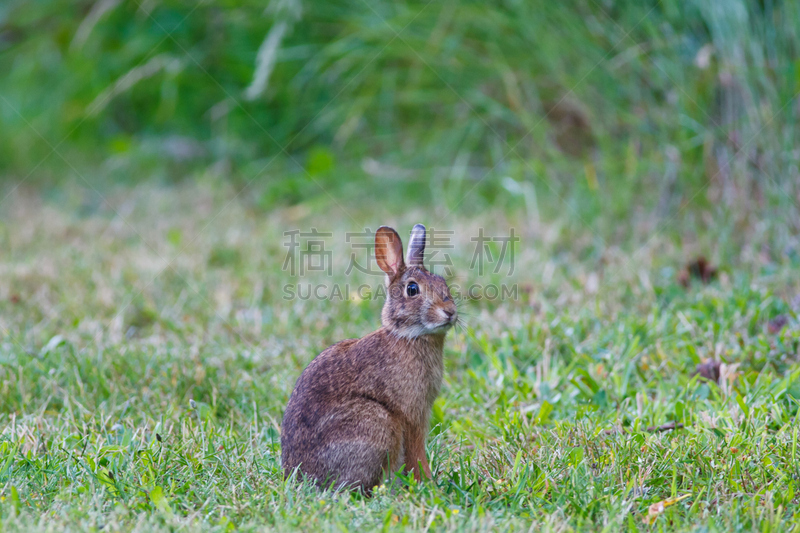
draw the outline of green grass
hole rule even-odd
[[[590,231],[565,233],[563,219],[533,226],[523,217],[486,212],[452,215],[439,225],[454,229],[455,283],[487,282],[468,267],[475,228],[518,228],[522,237],[513,276],[501,280],[521,286],[518,301],[463,300],[460,305],[468,325],[447,339],[445,385],[435,406],[429,447],[435,480],[380,491],[372,498],[325,492],[283,481],[278,457],[281,414],[299,372],[323,347],[343,338],[363,335],[378,326],[381,301],[282,300],[284,283],[296,282],[280,269],[285,255],[283,230],[316,228],[333,232],[334,280],[311,276],[308,281],[380,285],[381,277],[342,273],[350,252],[343,233],[388,222],[407,232],[413,222],[438,222],[435,213],[394,213],[341,200],[344,211],[285,208],[265,216],[216,180],[170,188],[148,186],[110,191],[104,203],[92,204],[95,193],[74,186],[45,197],[22,187],[2,205],[0,300],[0,519],[4,531],[87,530],[286,530],[393,529],[480,530],[484,529],[798,531],[800,360],[800,328],[792,300],[798,292],[797,255],[764,256],[766,231],[747,233],[737,255],[723,255],[719,246],[706,250],[723,269],[714,283],[682,289],[676,279],[687,249],[675,247],[674,229],[615,244]],[[719,386],[691,376],[697,364],[715,357],[728,365]],[[689,494],[648,526],[642,521],[652,503]],[[684,429],[654,434],[646,428],[673,422],[684,423]],[[770,333],[767,322],[781,314],[789,321],[779,333]]]
[[[372,530],[381,529],[599,531],[800,531],[798,433],[800,410],[800,212],[798,130],[800,3],[784,0],[448,2],[275,2],[179,1],[9,0],[0,11],[0,530]],[[344,272],[352,250],[344,234],[391,223],[403,234],[415,223],[453,231],[454,284],[516,285],[518,298],[462,300],[459,308],[467,324],[446,342],[445,385],[435,406],[428,450],[436,479],[377,491],[370,499],[283,482],[279,461],[280,421],[292,386],[306,364],[327,345],[377,328],[382,301],[356,298],[286,299],[285,230],[331,231],[332,279],[314,274],[300,282],[380,286],[381,278]],[[477,234],[506,235],[512,226],[521,238],[511,276],[469,269]],[[280,43],[269,83],[261,95],[247,99],[262,41],[281,21],[291,26]],[[720,269],[711,283],[679,284],[681,268],[701,255]],[[693,371],[708,359],[724,363],[720,384],[704,382]],[[644,524],[651,504],[679,498],[649,525]],[[648,431],[671,422],[685,425],[675,431]],[[787,323],[779,332],[769,325],[778,316]]]
[[[39,184],[66,181],[62,156],[81,172],[92,173],[103,162],[102,182],[179,181],[194,169],[217,163],[235,186],[255,188],[261,207],[300,203],[327,190],[349,195],[371,190],[370,181],[380,177],[395,196],[418,202],[422,188],[450,208],[463,201],[470,207],[497,206],[503,177],[534,184],[539,196],[554,193],[569,200],[590,226],[644,207],[668,212],[682,201],[732,203],[736,197],[777,197],[796,183],[798,162],[795,99],[800,89],[800,7],[794,1],[710,0],[523,2],[334,1],[277,2],[265,11],[264,1],[179,1],[8,0],[0,12],[0,168],[2,181],[31,180]],[[253,101],[244,98],[254,76],[258,50],[271,28],[283,21],[293,27],[281,42],[267,89]],[[100,4],[110,7],[96,18],[90,14]],[[597,194],[582,194],[597,184]],[[710,186],[710,199],[700,193]]]

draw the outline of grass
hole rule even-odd
[[[719,255],[725,247],[706,250],[722,270],[708,286],[696,281],[686,290],[676,280],[687,250],[675,245],[674,229],[616,244],[590,231],[566,231],[563,219],[533,226],[524,214],[455,213],[441,223],[455,230],[452,255],[458,283],[501,281],[521,287],[516,300],[465,299],[459,305],[468,325],[447,339],[445,385],[435,405],[429,447],[435,480],[377,492],[374,498],[324,492],[282,480],[279,443],[281,413],[301,369],[324,347],[340,339],[362,335],[377,327],[381,300],[283,300],[283,285],[298,282],[282,270],[286,228],[330,230],[334,278],[308,276],[304,281],[380,285],[380,277],[342,273],[351,250],[343,233],[386,222],[407,230],[414,221],[437,222],[447,211],[394,212],[343,201],[322,212],[294,207],[263,214],[221,182],[210,178],[174,187],[109,188],[102,203],[93,191],[73,186],[43,195],[22,186],[3,204],[0,344],[0,519],[4,531],[97,530],[240,530],[437,529],[627,530],[798,531],[800,359],[796,299],[798,256],[788,251],[776,259],[760,253],[768,242],[750,232],[736,256]],[[490,232],[515,227],[521,236],[512,276],[493,279],[469,269],[471,237],[483,225]],[[725,362],[719,385],[692,376],[696,366],[708,358]],[[653,526],[644,523],[651,504],[687,495],[655,518]],[[647,427],[680,422],[684,429],[654,433]],[[770,331],[769,322],[779,315],[789,319],[779,332]]]
[[[0,5],[0,259],[0,531],[307,530],[383,529],[597,531],[800,531],[798,436],[800,409],[800,240],[798,121],[800,10],[796,2],[763,0],[512,2],[270,2],[230,2],[11,0]],[[404,234],[415,223],[452,231],[453,284],[516,287],[507,299],[466,297],[459,304],[466,325],[447,339],[444,388],[435,405],[428,449],[436,479],[377,491],[373,498],[324,492],[283,480],[279,462],[280,421],[293,384],[306,364],[327,345],[377,328],[382,300],[335,295],[332,284],[380,287],[381,277],[345,271],[353,249],[345,234],[390,223]],[[330,232],[331,277],[314,272],[296,280],[283,269],[287,230]],[[513,273],[470,269],[480,228],[493,237],[518,232]],[[268,84],[258,88],[259,48],[283,24]],[[684,266],[703,255],[719,270],[715,278],[681,285]],[[326,284],[328,299],[286,298],[286,284]],[[721,363],[719,384],[694,375],[707,360]]]
[[[180,181],[190,172],[185,168],[221,164],[225,177],[238,185],[253,184],[262,189],[259,200],[264,208],[301,202],[324,193],[305,179],[310,174],[329,191],[351,194],[365,191],[374,176],[385,178],[394,193],[415,202],[431,182],[440,201],[466,201],[494,205],[504,176],[568,197],[574,187],[593,187],[602,194],[581,195],[577,208],[590,224],[603,223],[610,209],[618,217],[640,207],[670,209],[669,184],[690,198],[710,182],[726,204],[738,189],[767,196],[773,188],[792,188],[797,174],[795,99],[800,88],[800,9],[795,2],[734,0],[663,0],[658,2],[578,0],[564,4],[540,0],[492,5],[470,1],[442,2],[275,2],[265,11],[263,1],[220,2],[46,0],[35,3],[11,0],[0,9],[0,93],[0,166],[3,180],[31,179],[40,184],[65,181],[63,159],[49,150],[54,145],[78,170],[91,172],[104,163],[104,180],[135,183],[145,180]],[[292,24],[275,55],[270,81],[258,98],[245,98],[257,69],[259,47],[275,24]]]

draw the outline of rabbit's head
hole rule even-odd
[[[383,326],[400,336],[410,338],[433,334],[444,335],[458,320],[457,310],[445,280],[440,276],[430,273],[423,264],[426,230],[423,225],[417,224],[413,228],[405,262],[400,237],[394,229],[383,225],[376,231],[375,250],[378,265],[386,275],[387,297],[381,316]]]

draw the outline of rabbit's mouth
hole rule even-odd
[[[432,322],[426,325],[432,333],[444,333],[454,326],[457,323],[458,315],[456,311],[444,309],[440,309],[436,316],[442,320],[436,322]]]
[[[430,328],[430,332],[434,334],[443,333],[445,333],[454,326],[454,323],[446,322],[446,323],[434,326],[435,327]]]
[[[418,323],[412,326],[398,327],[396,326],[390,329],[395,334],[401,337],[413,339],[429,335],[444,335],[455,325],[447,322],[445,323]]]

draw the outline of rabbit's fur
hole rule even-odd
[[[288,478],[296,469],[312,478],[322,487],[348,487],[368,492],[388,475],[404,467],[406,472],[412,471],[417,479],[432,474],[424,451],[432,404],[439,393],[443,374],[443,346],[446,333],[457,321],[457,310],[444,279],[427,271],[423,265],[425,227],[418,224],[414,228],[408,250],[407,264],[403,259],[401,239],[395,230],[384,226],[376,232],[376,260],[386,274],[387,298],[381,314],[382,328],[360,339],[344,340],[326,349],[311,362],[298,379],[284,414],[281,438],[283,470]],[[419,293],[409,295],[411,282],[418,284]]]

